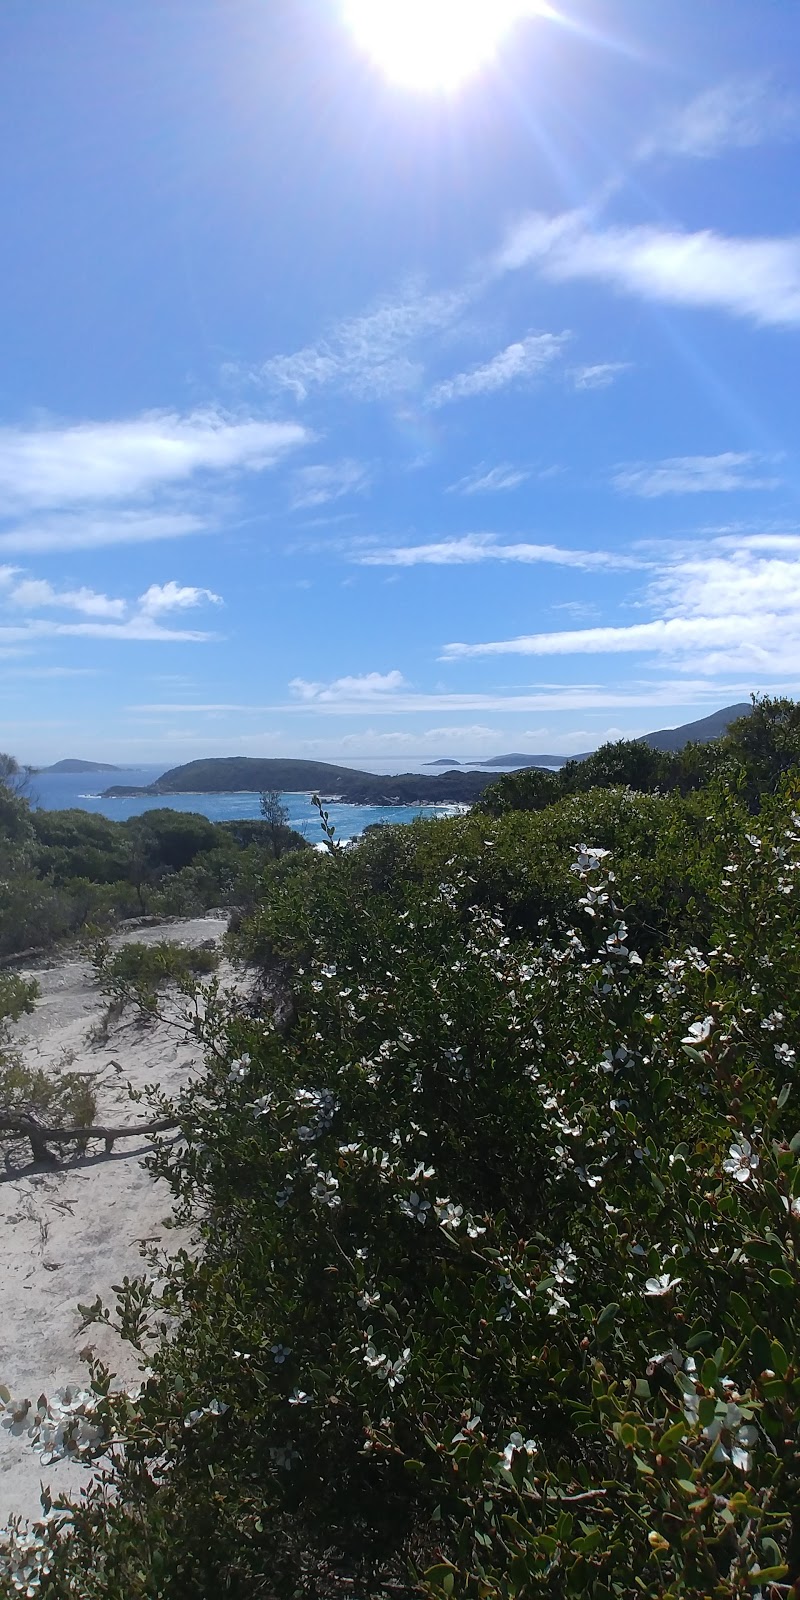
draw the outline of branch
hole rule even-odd
[[[0,1133],[16,1134],[29,1139],[34,1160],[55,1164],[58,1158],[48,1147],[49,1143],[64,1144],[74,1141],[84,1145],[91,1139],[97,1138],[105,1140],[106,1153],[110,1153],[116,1140],[147,1135],[170,1130],[179,1126],[178,1119],[165,1119],[119,1127],[96,1125],[83,1128],[58,1129],[44,1126],[33,1113],[25,1111],[17,1112],[6,1108],[0,1110]]]

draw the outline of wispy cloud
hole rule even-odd
[[[471,290],[463,289],[429,293],[413,285],[406,292],[362,314],[342,321],[319,343],[308,345],[293,353],[272,356],[250,375],[272,391],[291,395],[297,402],[304,402],[316,392],[328,388],[341,389],[360,401],[383,398],[419,387],[423,372],[422,342],[454,326],[471,299]]]
[[[511,385],[529,382],[537,377],[561,355],[570,335],[566,332],[559,335],[549,333],[531,334],[509,345],[487,362],[438,383],[430,392],[427,403],[431,408],[438,408],[454,401],[495,393]]]
[[[715,456],[695,456],[670,458],[657,463],[643,463],[621,469],[613,477],[614,486],[621,492],[645,498],[710,492],[714,493],[773,490],[781,481],[773,477],[761,477],[753,473],[761,458],[752,453],[726,452]]]
[[[363,494],[368,488],[371,480],[368,468],[356,460],[347,459],[329,464],[313,465],[299,469],[293,474],[290,503],[293,509],[315,508],[351,494]]]
[[[727,151],[754,147],[769,141],[790,138],[797,134],[800,124],[797,102],[782,94],[767,76],[734,78],[705,90],[665,120],[662,126],[640,149],[640,160],[662,153],[698,159],[714,158]]]
[[[469,534],[462,537],[424,544],[400,546],[357,552],[353,558],[359,565],[380,567],[411,568],[419,565],[440,566],[475,565],[490,562],[533,564],[545,563],[586,570],[609,569],[628,569],[643,565],[638,559],[623,553],[571,549],[550,544],[527,542],[502,542],[493,534]]]
[[[578,390],[594,390],[607,388],[614,384],[618,378],[632,369],[634,363],[617,361],[602,363],[573,368],[571,374],[574,386]]]
[[[6,515],[89,503],[125,500],[152,493],[157,488],[186,482],[199,473],[225,474],[234,471],[260,471],[275,465],[287,452],[307,442],[311,435],[298,423],[232,419],[211,409],[183,416],[173,413],[149,413],[126,420],[31,428],[0,428],[0,490]]]
[[[712,703],[717,691],[707,681],[643,683],[624,687],[595,684],[565,686],[553,683],[529,689],[467,692],[419,691],[407,686],[367,693],[361,686],[349,698],[340,686],[348,680],[335,679],[330,683],[308,683],[300,678],[301,691],[293,690],[294,698],[281,704],[255,705],[244,703],[155,703],[128,708],[143,715],[253,715],[299,713],[329,717],[367,715],[371,717],[440,714],[507,713],[637,708]],[[395,674],[367,674],[352,681],[360,686],[372,676],[385,679]]]
[[[695,555],[681,556],[666,564],[647,590],[646,605],[658,613],[649,620],[628,624],[539,633],[473,644],[455,643],[445,646],[444,659],[502,656],[547,657],[635,654],[670,663],[680,671],[704,676],[709,683],[722,675],[736,674],[752,687],[800,677],[800,535],[794,547],[783,547],[778,554],[726,536]]]
[[[118,619],[124,616],[127,608],[125,600],[112,598],[85,587],[75,590],[56,591],[47,580],[33,579],[23,579],[9,591],[8,600],[12,605],[26,611],[33,611],[51,608],[63,608],[99,618]]]
[[[408,687],[401,672],[394,670],[384,674],[373,672],[359,676],[345,676],[328,683],[319,683],[298,678],[291,680],[289,687],[302,703],[329,704],[334,702],[361,703],[365,701],[373,702],[394,695]]]
[[[501,464],[489,469],[482,465],[466,476],[449,486],[447,492],[468,495],[508,491],[514,490],[530,479],[531,471],[516,468],[508,464]]]
[[[738,238],[704,230],[695,233],[649,225],[597,227],[588,214],[578,211],[549,217],[536,213],[522,220],[511,231],[495,260],[495,271],[502,272],[533,266],[551,281],[598,280],[647,300],[693,307],[713,308],[764,326],[800,326],[800,240],[799,236]]]
[[[0,553],[18,553],[30,556],[48,553],[98,549],[130,544],[138,545],[163,540],[183,538],[211,532],[216,524],[213,516],[195,511],[135,511],[122,508],[100,515],[82,515],[75,513],[37,518],[28,522],[18,522],[16,526],[0,533]]]

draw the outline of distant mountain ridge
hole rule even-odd
[[[741,702],[721,709],[701,719],[670,729],[658,730],[640,737],[634,742],[646,744],[654,749],[670,753],[678,752],[690,743],[707,743],[724,736],[730,724],[741,717],[750,715],[753,709],[750,702]],[[561,767],[571,760],[583,760],[594,752],[586,751],[571,757],[562,755],[509,753],[477,762],[475,766],[488,767],[525,767],[530,766]]]

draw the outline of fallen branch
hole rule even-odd
[[[48,1145],[76,1142],[84,1146],[92,1139],[104,1139],[106,1152],[110,1153],[116,1140],[142,1136],[172,1130],[179,1125],[177,1119],[165,1119],[119,1127],[97,1125],[81,1128],[51,1128],[44,1126],[32,1112],[14,1111],[7,1108],[0,1110],[0,1134],[12,1134],[27,1138],[30,1142],[34,1160],[56,1164],[58,1158]]]

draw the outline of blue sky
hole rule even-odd
[[[693,718],[759,690],[796,693],[800,674],[800,533],[797,434],[800,309],[800,9],[794,0],[570,1],[525,10],[474,74],[448,91],[399,83],[352,28],[352,0],[36,0],[5,0],[0,15],[0,175],[3,356],[0,380],[0,745],[31,762],[71,755],[166,764],[214,753],[392,760],[485,756],[507,749],[567,752]]]

